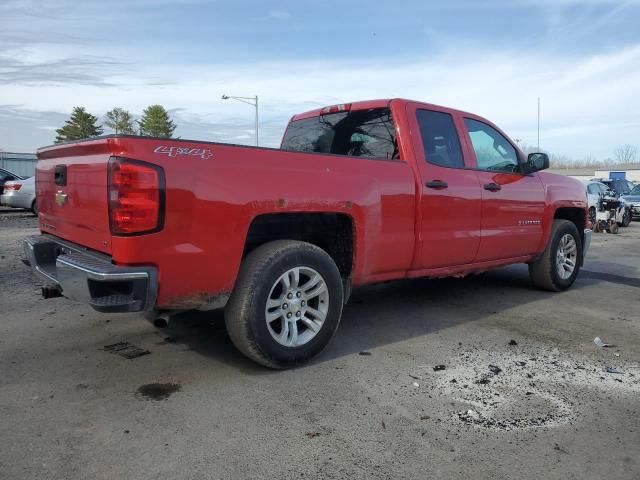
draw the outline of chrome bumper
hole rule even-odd
[[[113,265],[108,256],[89,251],[81,247],[49,235],[40,235],[24,238],[23,247],[27,261],[37,275],[48,289],[55,288],[65,297],[89,305],[99,312],[133,312],[151,310],[154,306],[157,293],[157,270],[153,267],[125,267]]]
[[[593,233],[591,229],[586,229],[584,230],[583,241],[583,258],[585,258],[590,246],[592,237],[592,233]]]

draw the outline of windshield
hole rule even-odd
[[[372,109],[342,112],[295,121],[290,124],[285,134],[282,145],[282,150],[289,150],[307,152],[329,153],[341,155],[391,159],[399,158],[394,125],[389,108],[376,108]]]
[[[636,185],[631,191],[630,194],[633,195],[640,195],[640,185]]]

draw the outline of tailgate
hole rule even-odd
[[[109,138],[99,140],[49,147],[38,151],[38,160],[36,170],[36,194],[38,203],[40,228],[43,231],[75,243],[107,254],[111,254],[111,235],[109,225],[107,190],[107,170],[112,146]]]

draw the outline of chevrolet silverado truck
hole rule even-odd
[[[173,139],[114,135],[46,147],[38,151],[36,181],[40,235],[24,239],[26,259],[42,281],[44,296],[64,296],[87,304],[101,312],[148,312],[160,319],[175,311],[225,309],[225,322],[231,340],[244,355],[269,368],[284,368],[300,363],[321,351],[336,332],[345,302],[354,286],[405,278],[461,276],[511,264],[528,263],[532,285],[552,292],[569,289],[578,274],[591,239],[585,188],[579,181],[541,171],[548,167],[549,159],[543,152],[524,155],[513,141],[491,122],[474,114],[410,100],[394,99],[341,104],[295,115],[289,123],[279,149]]]

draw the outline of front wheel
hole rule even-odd
[[[309,243],[283,240],[270,242],[259,247],[248,255],[242,263],[235,287],[225,311],[225,323],[232,342],[244,355],[264,366],[279,369],[290,367],[308,360],[324,348],[338,328],[343,306],[343,285],[337,266],[325,251]]]
[[[560,291],[568,289],[574,282],[579,272],[582,256],[582,239],[574,223],[558,219],[553,222],[551,235],[546,248],[541,257],[536,261],[529,264],[529,272],[532,283],[539,288],[551,291]]]

